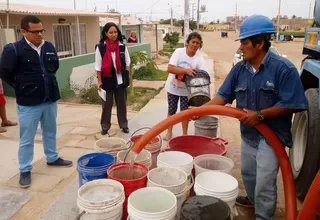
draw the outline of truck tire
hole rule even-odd
[[[308,89],[305,93],[308,103],[308,110],[303,112],[297,113],[295,114],[292,128],[293,140],[293,147],[289,151],[289,156],[295,180],[295,184],[297,196],[300,200],[304,200],[309,188],[310,187],[315,176],[320,168],[320,121],[319,98],[319,89]]]

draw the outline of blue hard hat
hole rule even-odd
[[[252,15],[245,19],[242,23],[240,27],[240,34],[237,40],[240,40],[248,38],[256,35],[265,34],[271,34],[276,33],[276,30],[272,22],[268,17],[261,15]]]

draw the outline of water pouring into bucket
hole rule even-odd
[[[143,136],[143,134],[139,134],[137,133],[143,130],[149,130],[152,128],[148,127],[144,127],[137,130],[132,134],[128,143],[130,144],[129,150],[128,150],[123,158],[122,162],[131,163],[131,168],[136,160],[137,160],[138,154],[131,150],[132,146]],[[151,169],[155,167],[156,163],[156,159],[161,149],[163,140],[162,139],[162,138],[159,134],[158,136],[153,138],[149,143],[148,142],[144,148],[144,149],[148,151],[152,154],[152,164],[150,168]]]

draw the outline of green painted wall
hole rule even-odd
[[[149,59],[150,57],[151,59],[151,47],[150,43],[146,43],[144,44],[138,44],[132,45],[128,45],[128,49],[129,53],[131,53],[135,51],[145,51],[147,54]]]
[[[60,67],[58,71],[57,72],[57,78],[59,85],[59,87],[61,91],[70,89],[70,76],[72,72],[73,68],[92,63],[94,63],[95,55],[96,54],[93,53],[89,54],[66,58],[60,60]]]
[[[62,96],[66,95],[66,93],[70,93],[67,95],[73,95],[74,93],[70,89],[70,76],[72,72],[73,68],[81,66],[90,64],[95,62],[95,56],[94,52],[89,54],[83,55],[66,58],[60,59],[60,67],[58,71],[57,72],[57,78]],[[136,45],[132,45],[128,46],[128,50],[130,54],[131,53],[135,51],[146,51],[147,54],[150,59],[151,55],[151,45],[149,44],[138,44]],[[4,82],[3,83],[5,94],[7,96],[9,96],[14,97],[15,95],[14,90],[8,85]]]

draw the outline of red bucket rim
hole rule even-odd
[[[131,142],[135,142],[136,141],[144,135],[135,135],[131,137],[130,140]],[[159,142],[160,140],[160,138],[159,137],[155,137],[147,144],[154,144]]]
[[[108,177],[110,177],[114,180],[121,182],[133,182],[145,179],[146,178],[149,171],[148,167],[143,164],[134,162],[134,167],[142,168],[142,169],[146,171],[146,174],[140,178],[131,180],[127,180],[116,178],[111,175],[110,176],[111,171],[112,171],[118,168],[129,167],[127,166],[131,163],[123,162],[122,163],[118,163],[113,165],[108,168],[107,173]]]
[[[170,148],[170,143],[171,143],[177,140],[189,137],[190,138],[194,137],[199,138],[210,140],[213,140],[220,141],[220,143],[215,143],[217,144],[224,147],[224,148],[221,152],[221,156],[222,155],[226,155],[227,151],[227,146],[228,142],[222,138],[218,137],[216,137],[214,138],[201,135],[187,135],[185,136],[178,136],[173,138],[168,141],[167,148],[160,150],[163,152],[168,151],[172,151],[176,150],[174,148]],[[220,154],[216,154],[219,155],[220,155]]]

